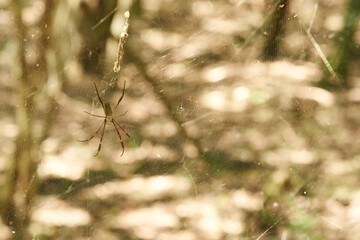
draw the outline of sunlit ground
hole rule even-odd
[[[148,75],[156,81],[160,90],[155,91],[150,82],[142,73],[140,63],[125,61],[119,77],[108,79],[109,74],[98,79],[85,73],[77,59],[72,57],[64,60],[67,89],[55,98],[58,105],[49,137],[40,144],[41,160],[36,171],[41,181],[39,195],[33,199],[28,230],[33,236],[44,235],[57,239],[150,239],[162,240],[231,239],[306,239],[319,236],[318,239],[356,239],[360,234],[360,194],[358,187],[360,165],[359,78],[353,77],[354,87],[348,91],[336,94],[314,86],[323,76],[324,66],[297,20],[308,27],[314,5],[314,1],[294,1],[291,10],[289,33],[284,39],[288,57],[278,61],[264,62],[259,60],[261,41],[256,34],[246,46],[235,42],[234,35],[245,39],[261,26],[263,1],[196,1],[192,3],[186,24],[171,14],[175,6],[169,5],[167,10],[169,21],[179,28],[171,30],[161,26],[153,27],[137,24],[127,44],[134,44],[146,63],[144,67]],[[87,143],[76,141],[90,138],[104,120],[86,115],[83,111],[104,115],[91,83],[96,79],[102,97],[114,106],[121,95],[124,79],[127,83],[125,96],[117,111],[126,114],[118,119],[119,123],[132,136],[128,138],[121,132],[125,147],[124,156],[118,135],[112,125],[107,124],[100,154],[95,157],[100,139],[100,134]],[[0,185],[4,184],[6,171],[15,148],[14,140],[19,132],[13,112],[18,103],[1,101],[0,130]],[[314,32],[339,30],[339,13],[327,13],[327,9],[321,9],[314,25]],[[112,39],[107,44],[106,60],[111,68],[118,43]],[[156,16],[161,4],[156,1],[146,1],[143,6],[148,14]],[[15,95],[12,85],[0,77],[0,92]],[[0,220],[0,239],[10,239],[13,232]],[[110,26],[113,33],[122,27],[121,21]],[[326,50],[331,43],[329,39],[320,46]],[[31,14],[25,13],[25,21],[32,21]],[[173,107],[171,113],[167,107],[166,102]],[[67,32],[66,28],[59,25],[59,30]],[[161,93],[169,98],[164,102]],[[328,12],[336,11],[336,4]],[[73,38],[74,45],[80,44]]]

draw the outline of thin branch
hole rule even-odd
[[[95,25],[91,28],[91,31],[95,30],[98,26],[99,26],[106,20],[115,12],[118,10],[118,7],[116,7],[104,17]]]
[[[115,61],[113,71],[115,72],[119,72],[120,70],[120,63],[123,55],[123,51],[124,45],[126,41],[128,36],[128,32],[129,22],[128,22],[130,15],[129,11],[126,11],[124,14],[125,22],[123,28],[123,29],[120,35],[118,47],[117,54],[117,60]]]
[[[314,20],[317,12],[318,7],[318,3],[316,3],[314,7],[314,9],[312,17],[307,31],[310,33]]]
[[[328,70],[332,76],[335,81],[336,86],[337,85],[340,85],[340,80],[338,76],[337,75],[321,49],[319,45],[314,38],[310,32],[310,31],[307,30],[305,31],[309,39],[313,45],[321,59]]]
[[[305,31],[309,39],[310,40],[321,59],[333,78],[331,79],[334,79],[336,85],[341,85],[340,80],[330,63],[323,52],[319,45],[314,38],[311,33],[311,29],[317,12],[318,6],[317,2],[314,7],[313,15],[312,16],[311,21],[308,28]]]

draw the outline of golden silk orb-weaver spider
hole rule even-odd
[[[98,99],[103,109],[105,116],[96,115],[88,112],[84,111],[85,113],[98,118],[103,118],[104,120],[100,127],[89,139],[83,140],[79,140],[77,141],[84,142],[89,141],[95,137],[99,132],[102,128],[101,136],[97,152],[94,156],[98,155],[101,149],[103,137],[104,136],[105,128],[107,124],[109,125],[113,124],[117,133],[119,137],[122,148],[122,152],[121,157],[124,153],[125,147],[120,133],[119,128],[130,138],[130,135],[126,132],[124,128],[119,125],[115,120],[116,117],[122,116],[126,114],[127,112],[121,114],[115,115],[114,114],[119,104],[122,100],[124,96],[125,91],[125,87],[126,81],[124,81],[124,85],[122,94],[117,103],[114,109],[115,110],[112,110],[111,105],[107,102],[104,103],[100,97],[98,91],[96,84],[94,83],[95,88]]]

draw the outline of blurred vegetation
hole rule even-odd
[[[287,0],[278,1],[272,0],[267,0],[266,5],[267,15],[269,19],[264,30],[265,40],[263,52],[263,60],[267,61],[268,60],[274,60],[278,58],[280,45],[280,41],[282,38],[284,33],[286,21],[287,21],[286,17],[289,6],[289,1]]]
[[[335,42],[334,46],[335,50],[333,54],[330,59],[330,63],[334,70],[337,74],[341,81],[338,82],[333,79],[335,77],[326,74],[324,79],[320,82],[319,86],[326,88],[333,88],[337,89],[342,88],[351,88],[351,83],[349,77],[349,66],[353,57],[353,54],[356,49],[356,45],[353,41],[354,39],[354,35],[357,29],[358,21],[360,13],[360,2],[355,0],[350,0],[347,5],[346,13],[345,11],[344,16],[344,25],[341,31],[337,33]]]
[[[168,0],[134,1],[96,0],[88,1],[22,0],[14,1],[0,0],[0,124],[0,239],[283,239],[359,239],[360,194],[358,188],[360,161],[360,86],[358,69],[360,36],[358,1],[273,0],[237,1],[180,1]],[[92,82],[97,84],[101,98],[115,106],[121,94],[124,80],[126,84],[125,95],[116,114],[124,114],[116,119],[132,137],[123,136],[126,153],[121,157],[122,147],[116,132],[110,125],[106,128],[100,154],[95,158],[101,133],[87,144],[75,141],[91,137],[103,120],[82,113],[103,114]],[[113,72],[119,38],[123,27],[125,10],[130,10],[130,26],[119,73]]]

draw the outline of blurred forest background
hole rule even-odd
[[[360,46],[360,0],[144,0],[0,0],[0,239],[146,239],[166,240],[227,239],[360,239],[360,79],[359,74]],[[125,80],[126,86],[125,95],[117,110],[119,123],[130,134],[130,138],[121,132],[125,147],[124,155],[114,126],[107,124],[100,154],[94,158],[100,139],[100,133],[89,142],[78,142],[92,136],[104,120],[83,113],[104,114],[92,84],[97,83],[101,97],[114,107],[122,92]],[[129,29],[120,71],[115,73],[113,67],[117,57],[117,46],[124,22],[124,13],[130,10]]]

